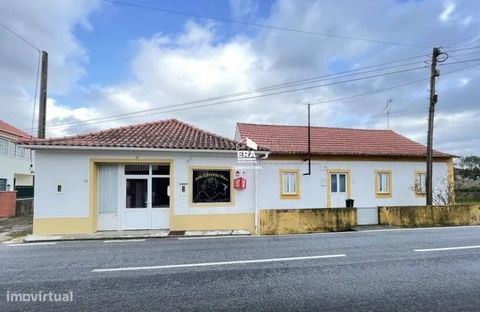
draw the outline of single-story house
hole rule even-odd
[[[310,127],[310,157],[308,151],[308,127],[302,126],[269,125],[238,123],[236,130],[236,141],[249,140],[270,151],[268,159],[261,161],[260,181],[270,181],[259,185],[259,209],[285,209],[345,207],[347,199],[354,199],[354,207],[361,208],[384,206],[425,205],[426,147],[390,130],[374,130],[320,127]],[[453,163],[453,155],[434,151],[433,176],[434,192],[449,192],[454,180]]]
[[[233,186],[234,173],[232,169],[237,165],[237,151],[251,150],[246,145],[208,132],[174,119],[113,129],[91,134],[55,139],[24,141],[24,145],[36,150],[36,183],[33,234],[89,233],[108,230],[161,229],[179,230],[210,230],[229,229],[254,231],[255,221],[255,194],[252,187],[247,191],[234,191]],[[245,179],[255,185],[254,172],[245,172]]]
[[[286,209],[345,207],[346,199],[353,198],[356,206],[401,205],[424,204],[425,147],[391,131],[379,130],[361,130],[312,127],[311,154],[311,172],[308,176],[306,127],[237,124],[235,140],[219,136],[174,119],[107,130],[85,135],[53,139],[24,141],[23,145],[36,150],[36,187],[33,232],[37,234],[89,233],[109,230],[168,229],[172,231],[197,230],[247,230],[255,234],[258,230],[260,209]],[[453,177],[452,155],[435,152],[434,175],[440,188]]]

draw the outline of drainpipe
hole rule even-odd
[[[259,213],[258,194],[258,181],[257,183],[258,177],[258,173],[257,168],[258,160],[256,160],[254,164],[254,198],[255,218],[255,222],[254,226],[255,230],[255,234],[258,235],[260,234],[259,223]]]

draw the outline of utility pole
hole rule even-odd
[[[433,181],[432,177],[433,159],[433,138],[434,120],[435,106],[437,102],[438,98],[435,92],[435,87],[436,79],[440,74],[436,68],[437,64],[437,59],[441,52],[439,48],[433,48],[431,62],[430,89],[429,105],[428,124],[427,146],[426,181],[426,205],[432,205],[433,201]]]
[[[46,113],[47,91],[48,65],[48,54],[44,50],[40,51],[41,55],[41,63],[40,86],[39,108],[38,131],[38,138],[43,139],[45,138],[46,118]]]

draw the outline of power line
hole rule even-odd
[[[15,32],[4,24],[0,22],[0,26],[1,26],[9,32],[18,38],[23,41],[38,52],[40,52],[40,49],[33,44],[29,41],[20,35]]]
[[[359,72],[360,70],[373,68],[401,62],[426,56],[429,54],[424,54],[422,55],[414,56],[388,62],[359,68],[325,75],[317,76],[310,78],[273,85],[268,86],[247,91],[244,91],[225,95],[198,100],[190,101],[182,103],[170,105],[166,107],[155,108],[139,111],[107,116],[88,120],[89,121],[97,121],[130,115],[143,113],[175,106],[182,106],[223,99],[228,98],[235,97],[257,93],[265,91],[269,91],[277,89],[281,89],[297,85],[308,84],[324,80],[328,80],[347,77],[362,74],[379,71],[422,63],[423,61],[414,62],[385,67],[374,70]],[[58,126],[71,125],[71,122],[64,122],[62,123],[56,123],[47,128],[50,128]],[[74,124],[81,123],[82,122],[77,122]]]
[[[469,46],[471,47],[461,48],[448,50],[444,50],[443,52],[447,52],[447,53],[460,51],[469,50],[476,49],[480,49],[480,46]]]
[[[195,108],[200,107],[204,107],[235,102],[259,98],[305,90],[334,85],[381,77],[389,75],[397,74],[416,70],[426,68],[426,66],[422,66],[420,67],[412,68],[391,72],[352,79],[339,81],[317,85],[269,93],[229,100],[206,104],[193,107]],[[192,104],[183,103],[181,104],[177,104],[141,111],[123,114],[122,116],[114,116],[109,119],[97,120],[87,120],[79,122],[50,127],[47,129],[52,129],[63,128],[80,124],[87,125],[97,123],[107,122],[137,117],[145,116],[145,113],[151,114],[156,111],[161,111],[160,113],[178,111],[187,109],[191,109],[191,107],[171,110],[167,111],[163,111],[165,109],[186,106]]]
[[[226,23],[233,23],[271,29],[312,35],[316,35],[341,39],[362,41],[380,44],[384,44],[397,45],[421,48],[430,48],[427,46],[416,44],[381,40],[375,39],[365,38],[327,33],[317,32],[291,28],[264,24],[230,19],[221,17],[210,16],[167,9],[142,5],[119,1],[109,0],[103,0],[104,2],[116,5],[137,8],[147,10],[156,11],[164,13],[185,16],[187,16],[205,19],[215,20]]]
[[[480,60],[480,59],[468,60],[462,60],[454,56],[449,56],[452,58],[458,61],[459,62],[452,62],[445,64],[440,64],[443,65],[457,64],[462,63],[470,67],[474,68],[478,70],[480,70],[480,67],[476,65],[470,64],[468,62],[476,61]]]
[[[314,105],[319,104],[337,102],[343,101],[359,97],[366,96],[377,93],[390,90],[412,84],[428,81],[430,78],[425,78],[416,80],[386,88],[375,90],[368,92],[347,97],[333,99],[321,102],[314,103]],[[151,114],[166,113],[195,109],[213,106],[242,100],[244,99],[238,99],[240,100],[225,101],[200,105],[189,107],[180,108],[153,113]],[[443,74],[443,76],[451,74],[457,72],[469,69],[468,66],[464,68],[458,69],[447,72]],[[72,127],[72,128],[76,129],[93,124],[92,122],[87,124],[82,124]],[[139,117],[146,116],[144,115],[140,116],[131,116],[121,119],[126,119]],[[114,119],[109,121],[115,121]]]
[[[450,55],[448,56],[451,57],[459,61],[455,62],[450,62],[441,64],[437,64],[442,66],[451,65],[462,63],[466,64],[470,66],[471,65],[466,63],[471,62],[480,61],[480,58],[467,60],[462,60]]]
[[[364,93],[358,94],[351,96],[340,98],[334,98],[334,99],[317,102],[311,103],[311,106],[335,102],[339,102],[369,95],[379,93],[390,90],[398,88],[405,86],[427,81],[431,79],[429,78],[424,78],[420,79],[401,84],[390,87],[379,89]],[[449,71],[443,74],[443,76],[450,74],[468,69],[470,69],[465,67],[465,68]]]

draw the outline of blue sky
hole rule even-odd
[[[223,22],[116,5],[99,0],[64,0],[26,1],[5,0],[0,3],[0,21],[50,54],[47,129],[49,137],[89,132],[123,125],[168,118],[177,118],[222,135],[233,137],[236,122],[305,124],[306,103],[329,102],[312,108],[313,125],[377,129],[386,128],[386,118],[382,111],[388,98],[392,98],[392,110],[402,112],[391,117],[390,128],[421,143],[425,143],[428,88],[427,81],[376,93],[374,91],[429,77],[428,55],[434,45],[448,45],[445,50],[466,49],[480,45],[480,2],[473,0],[436,0],[414,1],[380,0],[363,1],[351,0],[228,0],[182,1],[122,0],[126,2],[144,6],[343,36],[417,44],[417,47],[298,33]],[[480,61],[473,67],[460,63],[442,67],[438,87],[439,99],[435,137],[435,148],[460,155],[480,152],[478,90],[480,79]],[[229,94],[392,61],[418,55],[413,66],[422,68],[398,74],[241,101],[173,112],[161,110],[127,119],[118,119],[92,123],[90,120]],[[0,30],[0,41],[6,43],[0,53],[0,102],[10,105],[0,105],[0,117],[23,129],[31,127],[37,56],[35,51],[7,32]],[[448,62],[480,58],[479,49],[453,51]],[[364,93],[372,93],[350,100],[338,100]],[[462,56],[467,51],[479,53]],[[452,75],[447,73],[451,70],[460,70]]]
[[[76,27],[74,31],[75,35],[89,51],[90,58],[85,67],[87,74],[80,82],[84,84],[105,84],[113,82],[118,82],[129,76],[128,65],[134,52],[132,46],[137,39],[143,37],[150,37],[157,33],[163,33],[173,35],[181,33],[187,20],[194,20],[204,24],[207,19],[177,15],[151,10],[124,6],[107,3],[102,3],[100,8],[93,11],[89,19],[95,31],[87,30],[81,27]],[[131,1],[130,3],[138,4],[147,7],[160,7],[165,9],[202,15],[235,19],[229,2],[224,0],[204,1],[180,0],[170,0],[160,1]],[[239,33],[247,34],[257,31],[255,27],[248,28],[232,23],[222,23],[218,36],[217,41],[222,42]],[[270,11],[272,0],[258,1],[258,8],[255,13],[253,21],[267,17]]]

